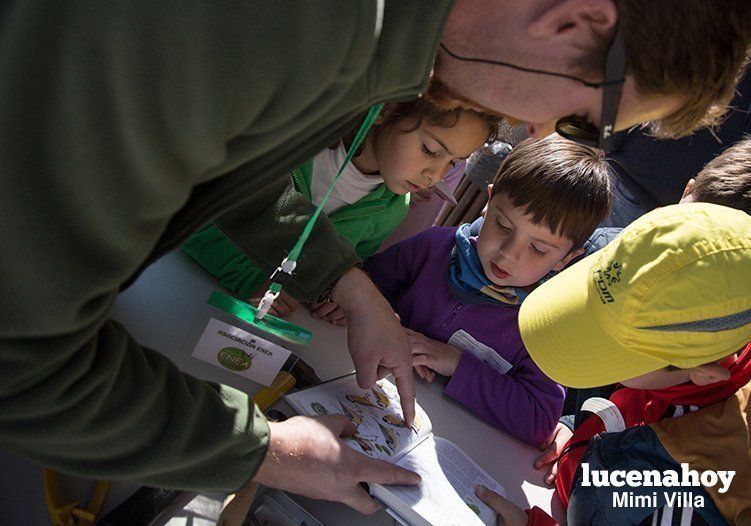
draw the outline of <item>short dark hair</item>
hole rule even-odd
[[[633,75],[640,93],[647,95],[686,97],[686,102],[674,112],[659,121],[649,124],[652,135],[665,138],[676,138],[688,135],[700,127],[718,125],[733,95],[734,89],[748,61],[749,46],[751,42],[751,0],[618,0],[619,22],[625,43],[627,74]],[[575,64],[582,75],[598,80],[602,77],[606,53],[614,34],[610,32],[596,35],[597,45]]]
[[[524,208],[535,224],[544,224],[551,232],[571,240],[575,249],[581,247],[597,226],[608,215],[610,208],[610,182],[611,170],[602,151],[573,142],[555,134],[541,139],[526,139],[513,149],[502,163],[494,180],[491,198],[500,193],[506,195],[516,207]]]
[[[742,210],[751,216],[751,137],[748,136],[726,150],[706,165],[695,178],[695,184],[691,192],[696,201],[707,202],[726,206]]]

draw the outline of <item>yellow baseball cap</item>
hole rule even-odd
[[[603,249],[583,259],[540,286],[526,298],[520,310],[519,322],[522,338],[530,355],[546,375],[564,385],[579,388],[601,386],[636,377],[670,365],[682,368],[689,368],[721,359],[739,349],[751,339],[751,217],[742,211],[707,203],[686,203],[657,209],[639,218]]]

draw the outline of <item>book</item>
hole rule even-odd
[[[419,486],[389,486],[370,484],[370,494],[381,501],[395,518],[407,526],[442,526],[495,525],[496,514],[474,495],[474,486],[481,484],[505,496],[505,489],[481,468],[460,448],[449,440],[434,436],[430,419],[423,409],[417,404],[414,424],[410,427],[405,426],[397,389],[393,383],[385,379],[380,381],[371,389],[360,389],[353,374],[283,396],[288,404],[300,414],[311,416],[330,414],[344,414],[358,427],[356,434],[345,440],[351,448],[370,457],[390,462],[420,474],[422,481]]]

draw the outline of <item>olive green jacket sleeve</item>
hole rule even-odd
[[[294,189],[293,185],[288,185],[271,208],[258,216],[256,206],[251,205],[239,206],[217,218],[213,224],[236,246],[226,245],[230,253],[240,252],[256,264],[262,275],[268,276],[281,262],[295,243],[315,208],[307,199]],[[331,283],[360,261],[352,244],[338,233],[327,216],[321,213],[301,254],[292,280],[285,285],[285,290],[303,302],[313,303]]]
[[[410,96],[423,89],[447,6],[393,2],[382,13],[379,2],[125,1],[11,1],[4,4],[0,36],[0,333],[0,447],[23,454],[48,467],[86,477],[129,480],[154,486],[223,491],[236,490],[254,474],[265,454],[269,430],[246,394],[184,375],[159,353],[139,346],[109,315],[119,287],[155,256],[175,246],[222,211],[244,200],[264,238],[243,240],[274,263],[309,212],[292,200],[275,206],[286,171],[311,157],[374,101]],[[316,287],[342,268],[351,256],[339,256],[334,270],[316,273],[314,251],[301,268]],[[325,251],[342,243],[329,225],[322,224],[316,237]]]

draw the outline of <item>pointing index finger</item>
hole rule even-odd
[[[415,415],[415,404],[416,400],[415,391],[414,378],[412,374],[412,369],[411,364],[405,369],[404,367],[395,368],[393,372],[398,393],[399,393],[405,424],[409,427],[413,426]]]

